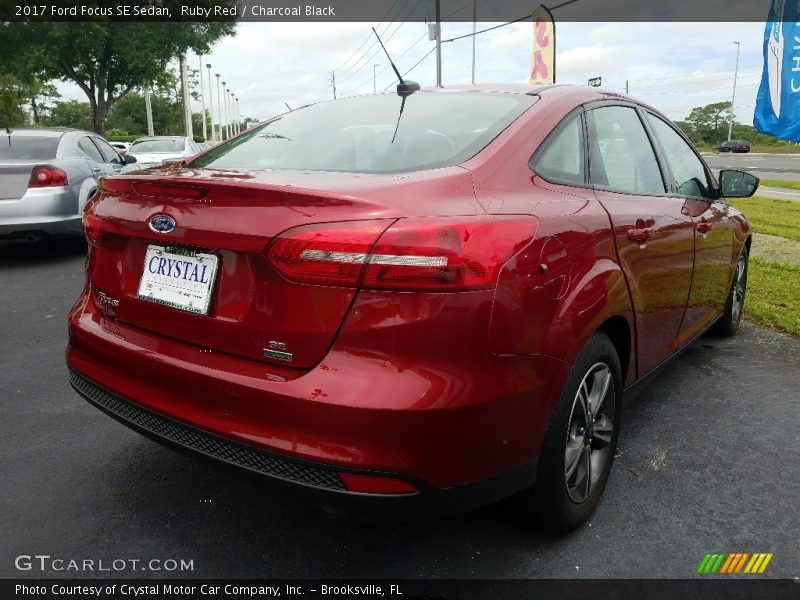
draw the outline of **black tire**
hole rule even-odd
[[[605,334],[597,332],[590,338],[573,366],[550,421],[537,467],[537,485],[519,495],[519,502],[525,517],[534,519],[543,528],[558,532],[570,531],[582,524],[593,512],[605,487],[613,462],[619,428],[623,385],[619,358],[612,342]],[[599,390],[594,399],[603,398],[590,424],[585,407],[590,405],[596,386]],[[567,471],[568,456],[575,456],[578,462],[571,461],[572,474]],[[585,418],[585,427],[580,425]]]
[[[722,315],[712,329],[712,333],[721,337],[730,337],[734,335],[738,332],[742,316],[747,283],[747,275],[749,259],[749,252],[747,246],[744,246],[740,256]]]

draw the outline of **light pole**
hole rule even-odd
[[[241,119],[239,109],[239,99],[237,96],[235,99],[236,105],[236,109],[237,123],[237,127],[241,127]]]
[[[233,121],[231,117],[230,104],[230,89],[225,87],[226,118],[228,129],[228,134],[230,138],[233,134]]]
[[[220,142],[224,139],[223,135],[222,122],[222,108],[220,92],[220,75],[215,73],[217,84],[218,110],[219,122],[219,132]]]
[[[731,109],[729,121],[728,141],[732,140],[731,139],[732,133],[732,126],[734,114],[735,98],[737,82],[738,72],[739,57],[740,47],[740,42],[736,41],[734,42],[737,46],[736,63],[733,87],[733,91],[731,105]]]
[[[216,142],[216,135],[214,125],[213,95],[211,64],[207,62],[206,67],[208,71],[209,91],[209,115],[211,127],[211,140]]]
[[[203,69],[202,56],[198,56],[200,64],[199,76],[200,80],[200,88],[201,110],[201,114],[203,137],[204,141],[208,141],[207,130],[206,116],[205,103],[205,97],[203,75]]]
[[[226,82],[222,81],[222,88],[223,96],[224,104],[223,102],[222,122],[224,123],[225,139],[226,139],[230,136],[228,124],[227,113],[227,95]]]
[[[373,93],[377,93],[376,84],[376,69],[381,65],[379,64],[374,64],[373,67]]]
[[[235,94],[231,90],[230,96],[231,116],[231,120],[233,124],[233,130],[234,134],[238,134],[238,123],[236,119],[235,106]]]

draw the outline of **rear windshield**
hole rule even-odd
[[[148,140],[135,141],[131,146],[129,152],[134,155],[136,152],[143,153],[170,153],[183,152],[185,145],[184,139],[152,139]]]
[[[57,153],[60,137],[50,136],[25,136],[13,135],[0,135],[0,159],[19,159],[42,160],[55,158]]]
[[[216,147],[192,162],[192,166],[239,170],[286,169],[380,173],[409,171],[456,165],[475,155],[535,102],[536,97],[518,94],[493,94],[478,92],[419,92],[407,98],[400,117],[402,99],[394,94],[356,97],[318,104],[282,115],[229,142]]]

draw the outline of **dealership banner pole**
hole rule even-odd
[[[207,62],[206,66],[208,70],[209,94],[209,116],[211,128],[211,141],[217,141],[214,124],[213,92],[212,81],[211,64]]]
[[[207,129],[206,117],[205,98],[204,88],[203,67],[202,56],[198,56],[199,61],[200,65],[199,73],[200,83],[200,94],[201,104],[202,128],[204,142],[208,140]]]
[[[150,93],[149,87],[145,87],[144,91],[144,95],[146,112],[146,116],[148,135],[153,137],[154,133],[154,129]]]
[[[556,67],[555,60],[556,56],[555,49],[555,24],[553,16],[549,9],[541,5],[533,11],[533,49],[532,53],[529,83],[532,85],[537,84],[554,84]]]

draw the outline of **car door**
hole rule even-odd
[[[667,182],[671,191],[684,202],[684,213],[693,219],[695,230],[695,265],[687,309],[678,339],[679,344],[689,340],[703,330],[724,308],[732,274],[733,222],[729,219],[728,206],[724,198],[717,198],[717,187],[706,166],[693,148],[676,128],[657,115],[647,112],[647,120],[662,151],[669,176]]]
[[[684,315],[691,284],[694,259],[694,235],[692,218],[683,212],[683,200],[668,194],[659,158],[643,123],[640,111],[633,105],[601,103],[587,106],[587,123],[590,139],[589,165],[590,177],[597,197],[611,218],[619,260],[628,282],[633,304],[635,318],[638,372],[640,376],[657,366],[676,349],[678,332]]]

